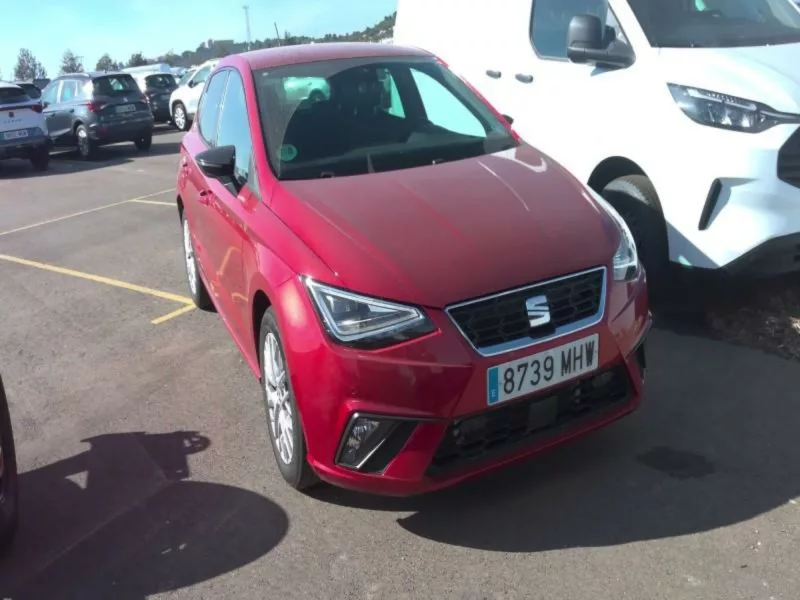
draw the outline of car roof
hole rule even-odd
[[[247,52],[237,55],[246,61],[253,70],[257,70],[311,62],[352,58],[376,58],[409,56],[420,57],[431,57],[430,53],[420,49],[395,45],[380,44],[365,42],[327,42],[321,43],[284,46]]]
[[[70,78],[91,79],[106,76],[128,76],[132,78],[133,74],[120,71],[93,71],[89,72],[71,73],[61,75],[52,81]]]
[[[0,88],[14,88],[23,89],[20,86],[15,83],[11,82],[5,81],[0,80]]]

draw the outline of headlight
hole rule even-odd
[[[761,132],[781,123],[800,123],[800,115],[782,113],[760,103],[697,88],[671,84],[667,84],[675,101],[685,114],[698,123],[710,126],[737,131],[755,133]]]
[[[613,258],[613,276],[616,281],[629,281],[635,278],[639,266],[638,254],[634,238],[627,224],[619,213],[599,194],[588,188],[585,188],[587,192],[616,223],[621,233],[621,240]]]
[[[322,284],[305,277],[306,285],[328,333],[341,343],[362,348],[373,348],[382,347],[397,343],[435,331],[436,327],[422,311],[415,307],[372,298]]]

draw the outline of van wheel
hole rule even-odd
[[[669,250],[666,224],[657,194],[650,180],[644,175],[628,175],[614,180],[603,189],[602,195],[620,214],[628,225],[635,240],[640,261],[646,272],[648,279],[648,286],[653,290],[663,287],[669,263]]]

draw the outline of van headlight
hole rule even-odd
[[[433,332],[437,328],[421,309],[413,306],[391,302],[355,293],[323,284],[306,277],[304,282],[327,332],[339,343],[364,349],[374,349],[398,343]]]
[[[615,281],[630,281],[636,278],[639,264],[638,254],[635,241],[630,228],[615,208],[599,194],[587,187],[586,191],[597,203],[616,223],[620,232],[620,243],[613,257],[613,276]]]
[[[688,86],[684,86],[670,83],[668,86],[674,100],[686,115],[697,123],[729,130],[754,133],[759,133],[781,123],[800,123],[800,115],[781,113],[764,104],[741,98]]]

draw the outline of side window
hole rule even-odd
[[[480,121],[450,91],[428,74],[412,68],[411,73],[421,98],[428,120],[435,125],[463,135],[486,137],[486,131]]]
[[[78,82],[75,80],[64,80],[61,89],[60,95],[59,102],[68,102],[74,99],[78,94]]]
[[[217,146],[234,145],[236,149],[235,158],[235,173],[234,177],[241,186],[250,180],[253,149],[243,80],[237,71],[231,71],[228,80],[227,90],[225,94],[219,120]]]
[[[198,71],[195,76],[192,80],[192,83],[195,85],[205,82],[208,76],[211,71],[211,66],[206,66]]]
[[[616,21],[608,9],[607,0],[533,0],[533,9],[531,19],[531,39],[535,50],[540,57],[559,59],[567,59],[567,34],[570,21],[576,15],[585,14],[597,16],[604,22],[619,31]]]
[[[198,109],[198,125],[200,133],[204,140],[211,146],[215,145],[216,132],[219,115],[220,107],[227,77],[229,72],[226,70],[214,74],[205,88]]]
[[[54,81],[46,86],[42,93],[42,96],[41,96],[43,103],[50,104],[55,104],[57,101],[57,97],[60,81]]]

